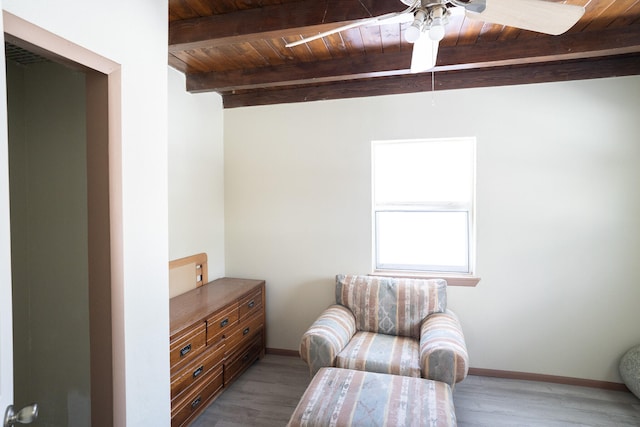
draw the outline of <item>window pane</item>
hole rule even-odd
[[[469,272],[468,212],[441,212],[380,211],[375,214],[376,222],[376,231],[377,253],[376,268],[385,269],[408,269],[434,271]]]
[[[473,139],[459,139],[457,140],[412,141],[406,142],[374,143],[374,199],[376,204],[442,202],[468,202],[472,201],[474,165]]]

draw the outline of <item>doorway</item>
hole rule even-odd
[[[17,408],[35,401],[41,407],[39,424],[57,426],[90,426],[90,348],[89,344],[87,188],[85,73],[78,72],[14,45],[5,43],[6,57],[10,187],[14,357],[14,400]]]
[[[124,414],[123,397],[121,376],[118,372],[122,335],[111,326],[119,316],[121,226],[120,205],[111,201],[121,196],[119,181],[112,173],[120,164],[119,113],[119,66],[80,47],[60,39],[4,12],[8,105],[10,194],[11,198],[11,240],[14,337],[14,394],[16,407],[36,401],[41,405],[38,425],[67,426],[103,426],[121,425]]]

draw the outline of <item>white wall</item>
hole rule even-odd
[[[620,78],[452,91],[224,110],[225,153],[226,275],[267,279],[268,348],[298,349],[299,337],[325,306],[333,301],[333,276],[338,273],[367,273],[371,272],[370,141],[385,139],[464,136],[477,136],[477,217],[478,245],[477,274],[483,278],[476,288],[449,288],[450,305],[461,317],[473,367],[528,372],[618,382],[617,363],[623,352],[640,341],[640,262],[640,169],[637,165],[640,158],[640,76]]]
[[[170,417],[168,338],[168,313],[167,126],[167,1],[152,0],[99,2],[79,0],[68,0],[56,3],[54,8],[48,0],[2,0],[3,9],[11,13],[121,65],[122,143],[122,168],[120,177],[123,188],[122,202],[123,240],[123,288],[115,290],[123,305],[114,308],[118,317],[116,328],[123,327],[124,347],[115,348],[116,377],[122,378],[127,395],[117,394],[116,400],[124,400],[126,413],[116,420],[117,425],[168,425]]]
[[[208,272],[210,280],[224,276],[224,208],[222,98],[216,93],[191,94],[186,92],[185,75],[169,67],[169,114],[168,177],[169,199],[169,258],[175,259],[203,252],[208,254]]]

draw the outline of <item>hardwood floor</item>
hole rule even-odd
[[[250,368],[205,410],[200,417],[195,420],[190,427],[284,427],[288,421],[310,380],[307,366],[300,358],[272,355],[268,354]]]
[[[548,383],[473,376],[469,376],[454,388],[454,402],[459,426],[489,426],[494,427],[511,426],[561,427],[559,426],[640,427],[640,401],[632,393]]]
[[[470,376],[455,387],[454,400],[459,427],[496,427],[507,426],[558,427],[562,426],[623,427],[640,427],[640,400],[630,393],[556,384],[474,376]],[[301,359],[284,356],[268,355],[256,363],[225,392],[193,423],[191,427],[284,427],[309,382],[307,365]]]

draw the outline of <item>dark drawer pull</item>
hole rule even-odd
[[[245,328],[243,331],[243,335],[247,335],[249,333],[250,329],[249,327]]]
[[[220,327],[223,328],[228,325],[229,321],[229,320],[230,319],[226,318],[220,323]]]
[[[200,366],[200,367],[196,369],[193,373],[193,378],[195,378],[199,376],[203,371],[204,366]]]
[[[189,353],[190,352],[192,347],[191,344],[186,345],[188,346],[183,347],[180,351],[180,357],[182,357]]]
[[[242,359],[242,362],[246,362],[249,359],[250,355],[248,352]]]
[[[256,301],[252,300],[248,303],[248,308],[251,309],[255,306],[255,302]]]
[[[192,410],[196,408],[201,402],[201,396],[198,396],[191,404],[191,406]]]

